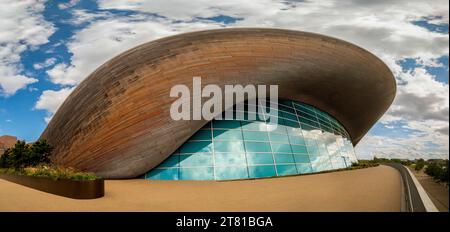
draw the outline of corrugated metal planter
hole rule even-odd
[[[104,179],[90,180],[71,180],[67,179],[55,180],[45,177],[39,177],[27,176],[11,174],[0,174],[0,178],[28,187],[45,192],[57,195],[75,199],[92,199],[99,198],[104,196]]]

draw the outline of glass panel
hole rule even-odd
[[[245,152],[243,142],[241,141],[214,141],[214,146],[215,152],[226,152],[243,153]]]
[[[287,134],[286,127],[282,126],[283,125],[278,125],[268,124],[267,126],[267,130],[270,132],[283,134]]]
[[[272,164],[274,163],[273,159],[273,155],[270,153],[248,153],[246,154],[247,158],[247,161],[249,165],[270,164]]]
[[[213,127],[214,129],[218,128],[227,129],[240,129],[240,125],[241,126],[239,121],[229,120],[215,120],[217,121],[213,121]]]
[[[243,131],[244,137],[245,140],[262,141],[269,141],[268,135],[267,132],[248,131]]]
[[[291,154],[274,154],[275,160],[277,164],[282,163],[295,163],[294,160],[293,155]]]
[[[305,146],[305,142],[303,138],[304,137],[296,136],[289,136],[290,143],[293,144]]]
[[[270,138],[270,139],[272,142],[276,142],[289,143],[289,139],[287,135],[283,134],[279,134],[270,132],[269,134]]]
[[[217,180],[236,179],[244,179],[249,177],[248,175],[247,168],[246,166],[242,166],[240,167],[216,167],[215,170],[216,178]]]
[[[256,178],[269,177],[276,176],[276,172],[275,167],[274,165],[270,165],[266,166],[250,166],[248,167],[249,173],[249,177],[252,178]]]
[[[242,125],[242,129],[244,130],[261,131],[266,131],[267,129],[266,125],[265,123],[257,122],[246,122],[242,121],[241,123]]]
[[[179,162],[179,156],[177,155],[172,155],[170,156],[159,165],[159,167],[177,167]]]
[[[294,154],[294,157],[295,163],[308,163],[310,162],[309,157],[308,155]]]
[[[228,130],[214,129],[213,133],[214,135],[214,139],[217,140],[242,140],[242,132],[239,130]]]
[[[212,138],[211,134],[211,130],[200,130],[196,132],[189,140],[211,140]]]
[[[307,148],[309,155],[314,156],[312,155],[316,156],[320,155],[316,146],[311,146],[307,147]]]
[[[319,158],[318,156],[313,155],[309,155],[309,158],[310,162],[317,162]]]
[[[242,165],[246,165],[246,159],[245,154],[229,153],[216,153],[214,158],[216,167],[217,166],[230,166],[235,165],[233,166]]]
[[[180,151],[182,153],[195,153],[208,152],[212,152],[211,146],[211,142],[206,141],[204,142],[192,142],[188,141],[181,146]]]
[[[298,122],[285,119],[281,119],[280,117],[279,122],[280,124],[285,126],[290,127],[298,128],[300,127]]]
[[[288,144],[282,144],[276,143],[272,143],[272,151],[275,153],[292,153],[291,146]]]
[[[290,113],[295,114],[294,108],[293,110],[291,107],[287,107],[282,105],[278,105],[278,109],[281,111],[287,112]]]
[[[266,177],[278,175],[280,176],[301,173],[317,172],[326,170],[342,168],[357,161],[352,144],[345,129],[338,121],[328,114],[309,105],[288,100],[280,100],[279,111],[272,108],[266,108],[270,113],[277,116],[269,121],[266,117],[266,122],[256,121],[224,120],[215,120],[207,124],[197,132],[175,152],[154,169],[146,173],[142,178],[153,179],[178,179],[211,180],[215,178],[219,180]],[[297,115],[299,115],[300,125],[297,119]]]
[[[147,173],[146,175],[146,179],[161,180],[178,180],[178,168],[173,168],[169,169],[154,169]]]
[[[187,167],[206,166],[211,166],[213,165],[212,161],[212,154],[194,154],[190,155],[180,155],[180,166],[183,167]]]
[[[294,165],[276,165],[278,176],[288,175],[292,175],[297,174],[296,166]]]
[[[270,145],[270,143],[262,142],[245,142],[245,147],[247,152],[271,152]]]
[[[286,118],[284,119],[289,119],[295,121],[297,121],[297,115],[296,117],[295,112],[289,113],[281,112],[281,117]]]
[[[214,172],[212,167],[199,167],[197,168],[180,168],[180,175],[179,173],[180,180],[213,180],[214,178]]]
[[[300,128],[301,127],[296,126],[298,127],[288,127],[287,130],[288,134],[292,136],[303,136],[302,131]]]
[[[312,172],[312,169],[310,164],[296,164],[297,170],[299,174],[310,173]]]
[[[306,146],[295,145],[291,145],[291,146],[293,153],[300,153],[307,154],[307,150]]]

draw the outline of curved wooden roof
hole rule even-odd
[[[132,178],[144,173],[157,165],[171,154],[193,134],[204,125],[206,121],[173,121],[170,116],[170,105],[176,99],[168,97],[171,87],[177,84],[192,86],[192,76],[202,76],[202,85],[216,84],[222,87],[227,84],[279,84],[279,97],[310,104],[331,114],[345,126],[355,145],[388,108],[394,99],[396,88],[395,80],[390,70],[382,61],[366,50],[344,41],[316,34],[290,30],[241,28],[203,31],[177,35],[150,42],[126,51],[105,63],[83,81],[70,95],[56,113],[41,136],[54,146],[54,162],[94,172],[107,178]]]

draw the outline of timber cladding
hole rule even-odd
[[[96,173],[106,178],[132,178],[142,174],[156,166],[171,154],[193,134],[204,125],[207,121],[173,121],[170,116],[170,106],[177,98],[170,98],[170,89],[178,83],[192,87],[192,76],[202,76],[202,85],[215,84],[223,87],[227,84],[254,84],[279,85],[279,97],[307,103],[329,113],[343,124],[351,136],[352,142],[356,144],[389,107],[394,98],[396,90],[395,80],[389,68],[379,59],[364,49],[344,41],[320,35],[297,31],[273,29],[240,28],[213,30],[187,33],[156,40],[131,49],[106,62],[85,79],[70,95],[56,113],[41,136],[54,146],[54,161],[61,164]]]

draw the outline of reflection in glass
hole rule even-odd
[[[249,113],[245,112],[244,120],[214,120],[208,123],[198,131],[174,153],[165,160],[161,164],[144,175],[144,179],[175,180],[224,180],[268,177],[301,174],[344,168],[357,161],[349,135],[343,126],[329,114],[309,105],[288,100],[279,100],[278,110],[271,108],[262,109],[258,107],[259,112],[266,112],[256,121],[247,121]],[[262,120],[269,118],[269,114],[278,117],[276,125],[271,122]]]

